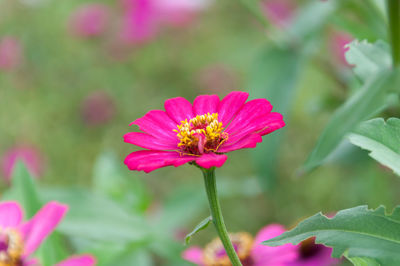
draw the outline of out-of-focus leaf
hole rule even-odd
[[[77,236],[95,240],[129,242],[142,241],[148,237],[150,233],[150,229],[146,223],[144,217],[133,215],[116,203],[101,195],[82,189],[54,189],[42,190],[41,193],[47,199],[55,199],[70,205],[69,211],[65,218],[59,227],[59,231],[71,236]]]
[[[12,179],[12,190],[10,199],[17,200],[22,206],[27,219],[32,218],[42,206],[42,202],[38,195],[34,177],[32,177],[26,167],[22,162],[18,162],[15,168]],[[39,256],[42,264],[47,266],[54,265],[67,256],[67,252],[65,248],[64,244],[60,235],[54,232],[43,242],[38,251]]]
[[[26,220],[33,217],[36,212],[40,209],[42,205],[37,193],[36,188],[34,177],[32,177],[26,167],[22,162],[18,162],[15,167],[13,174],[12,181],[12,187],[14,200],[16,200],[23,206]]]
[[[358,257],[350,258],[346,256],[346,258],[356,266],[380,266],[380,264],[376,261],[372,259],[368,258],[362,258]]]
[[[136,211],[143,212],[150,205],[150,196],[143,182],[132,171],[130,176],[124,175],[123,163],[119,162],[115,154],[110,152],[105,152],[99,156],[95,164],[93,172],[93,177],[94,189],[110,197],[126,206],[128,206]]]
[[[212,218],[213,217],[209,216],[199,223],[193,230],[193,231],[186,235],[185,240],[185,245],[188,245],[191,239],[194,235],[200,231],[201,231],[208,227],[208,226],[212,220]]]
[[[391,60],[390,46],[386,42],[379,40],[372,44],[367,42],[366,40],[360,42],[356,40],[348,45],[349,49],[345,55],[347,60],[349,64],[354,66],[353,70],[358,77],[365,83],[368,79],[374,78],[376,74],[382,71],[389,70],[391,67],[392,58]]]
[[[396,174],[400,176],[400,119],[396,118],[389,118],[386,122],[381,118],[377,118],[361,123],[348,137],[353,144],[370,151],[369,155],[382,164],[392,169]]]
[[[112,262],[104,265],[111,266],[120,266],[135,265],[146,266],[150,266],[154,265],[151,256],[148,251],[139,249],[135,249],[133,250],[129,250],[122,254]]]
[[[285,121],[287,122],[290,107],[294,99],[295,91],[303,60],[303,56],[291,50],[280,49],[275,47],[268,47],[258,58],[250,75],[249,86],[251,89],[251,94],[255,97],[265,98],[269,100],[274,107],[272,111],[282,113]],[[259,171],[259,181],[264,191],[271,189],[275,185],[275,180],[278,151],[279,144],[284,133],[282,129],[265,137],[263,143],[260,143],[258,148],[253,150],[254,159]]]
[[[288,29],[288,33],[290,37],[295,38],[300,40],[304,40],[309,38],[319,32],[324,26],[328,21],[331,15],[336,11],[339,6],[341,1],[311,1],[310,3],[299,10]]]
[[[365,206],[360,206],[340,211],[331,219],[324,216],[320,213],[313,216],[299,223],[293,230],[286,232],[279,236],[262,243],[271,246],[277,246],[289,243],[297,244],[310,237],[316,236],[316,243],[325,245],[333,248],[332,256],[337,258],[343,255],[345,252],[348,257],[368,258],[376,261],[382,265],[399,265],[400,261],[400,205],[395,209],[392,214],[386,216],[384,207],[380,207],[375,210],[370,210]]]
[[[337,109],[328,123],[321,135],[315,147],[305,163],[302,170],[305,171],[309,171],[323,163],[326,158],[337,146],[341,142],[342,138],[361,122],[371,117],[387,107],[389,99],[393,98],[387,93],[399,87],[398,71],[394,71],[392,72],[386,72],[375,75],[375,79],[369,79],[362,88],[361,88],[346,101],[342,106]]]

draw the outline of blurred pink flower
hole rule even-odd
[[[231,234],[231,240],[244,266],[332,266],[338,264],[339,260],[331,258],[331,249],[321,245],[316,245],[313,238],[304,241],[296,246],[289,244],[275,247],[271,247],[261,244],[262,242],[277,236],[285,232],[285,228],[278,224],[271,224],[261,229],[253,241],[250,235],[246,233]],[[183,252],[182,257],[187,260],[201,266],[212,265],[231,265],[223,247],[218,238],[202,249],[199,247],[191,247]]]
[[[349,66],[349,65],[346,60],[345,55],[349,48],[345,46],[350,43],[353,39],[353,37],[349,34],[345,32],[341,31],[332,31],[334,32],[330,35],[329,48],[331,51],[337,62],[338,63],[344,66]]]
[[[109,18],[110,14],[108,6],[103,4],[86,4],[79,7],[72,14],[69,20],[69,27],[72,33],[80,37],[93,37],[98,36],[104,33],[107,27],[109,22]]]
[[[123,42],[130,43],[142,43],[147,41],[151,39],[156,35],[157,31],[157,16],[154,5],[153,0],[122,0],[122,6],[125,11],[123,15],[122,22],[122,28],[120,33],[120,37]]]
[[[36,258],[31,258],[31,256],[39,247],[43,241],[48,237],[63,218],[68,209],[68,206],[55,202],[49,202],[40,210],[36,214],[33,218],[25,222],[23,220],[23,211],[17,202],[8,201],[0,203],[0,249],[1,253],[0,260],[0,265],[19,266],[39,266],[40,264]],[[91,266],[95,264],[95,259],[89,255],[84,255],[80,257],[72,257],[57,264],[59,266]]]
[[[293,0],[265,0],[261,2],[262,4],[262,8],[266,17],[267,17],[270,22],[276,26],[280,27],[284,27],[288,25],[291,21],[293,18],[295,12],[296,6]]]
[[[291,244],[288,244],[276,247],[271,247],[260,244],[264,241],[277,236],[285,232],[284,227],[278,224],[272,224],[261,229],[254,239],[247,233],[243,233],[231,234],[230,237],[236,251],[243,265],[260,266],[284,266],[297,260],[299,256],[298,251],[298,247]],[[191,247],[183,252],[182,257],[186,260],[202,266],[209,265],[231,265],[220,240],[216,239],[210,243],[203,249],[199,247]]]
[[[0,70],[13,70],[19,67],[21,64],[23,60],[23,54],[22,47],[20,42],[17,38],[10,36],[6,36],[1,39],[0,40]]]
[[[36,148],[29,146],[17,146],[6,151],[2,158],[1,165],[2,171],[7,180],[10,181],[15,164],[20,160],[24,163],[31,175],[35,177],[40,177],[43,171],[43,159],[40,153]]]
[[[116,111],[116,107],[115,106],[114,101],[109,94],[104,91],[94,91],[89,94],[83,101],[81,107],[81,111],[82,117],[84,121],[87,125],[94,126],[98,125],[105,124],[111,120],[114,116]]]
[[[166,100],[164,104],[165,110],[152,110],[140,118],[131,123],[137,125],[142,132],[131,132],[124,135],[124,141],[146,149],[133,152],[127,156],[124,162],[130,170],[150,172],[162,167],[173,166],[177,167],[186,163],[195,163],[202,168],[221,167],[227,159],[226,153],[241,149],[256,147],[257,143],[262,142],[262,137],[285,126],[282,115],[272,111],[272,105],[265,99],[256,99],[246,102],[249,94],[245,92],[236,91],[230,93],[221,100],[217,95],[201,95],[195,98],[193,104],[184,98],[179,97]]]
[[[211,92],[226,92],[237,89],[239,87],[236,73],[231,69],[227,66],[222,64],[213,64],[207,66],[199,71],[197,74],[196,80],[199,87],[203,90]]]

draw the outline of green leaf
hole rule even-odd
[[[288,243],[297,244],[310,237],[316,236],[316,243],[325,245],[333,248],[332,257],[338,258],[344,254],[350,258],[368,258],[373,260],[382,265],[400,265],[400,206],[396,207],[392,214],[385,214],[385,208],[381,206],[375,210],[369,210],[366,205],[352,208],[340,211],[332,218],[328,218],[320,213],[313,216],[299,223],[293,230],[286,232],[279,236],[262,243],[271,246],[278,246]]]
[[[400,176],[400,119],[396,118],[389,118],[386,122],[381,117],[364,122],[351,133],[348,137],[351,143],[369,151],[370,151],[369,155],[382,164],[392,169],[396,174]]]
[[[376,75],[374,79],[369,79],[362,88],[357,91],[341,106],[335,112],[320,136],[315,147],[306,161],[302,169],[304,171],[309,171],[322,164],[327,157],[329,155],[333,152],[345,135],[355,128],[360,122],[370,118],[384,109],[389,105],[389,100],[393,99],[389,92],[398,88],[399,86],[399,76],[397,71],[386,72]]]
[[[195,227],[193,231],[186,235],[185,240],[185,245],[188,245],[191,239],[194,235],[200,231],[201,231],[208,227],[208,226],[211,222],[213,217],[209,216],[202,221]]]
[[[350,258],[346,256],[347,259],[353,263],[353,265],[358,266],[380,266],[380,264],[374,260],[369,258],[362,258],[358,257]]]
[[[349,49],[345,56],[347,61],[350,65],[354,65],[353,70],[358,77],[364,82],[373,77],[378,73],[382,71],[389,70],[391,67],[391,56],[390,47],[385,41],[379,40],[372,44],[367,42],[366,40],[360,42],[356,40],[348,45]]]
[[[304,56],[299,54],[294,51],[287,49],[282,49],[275,47],[268,47],[259,54],[250,75],[249,86],[251,89],[251,94],[255,97],[259,97],[268,99],[274,107],[273,111],[282,113],[286,122],[289,115],[290,108],[295,96],[297,84],[304,60]],[[279,146],[283,135],[283,128],[278,132],[274,133],[265,138],[258,148],[252,151],[254,160],[257,164],[259,181],[264,191],[269,190],[274,187],[276,179],[276,169]]]
[[[40,209],[42,205],[37,193],[36,188],[34,177],[32,177],[26,167],[22,162],[18,162],[15,167],[13,172],[12,183],[12,195],[13,199],[18,201],[22,206],[24,210],[25,215],[25,219],[28,219],[34,216],[39,209]]]
[[[69,205],[69,211],[57,230],[69,236],[74,236],[101,241],[116,241],[121,243],[143,241],[148,238],[151,232],[143,216],[135,215],[125,209],[108,198],[98,193],[94,193],[84,189],[60,189],[53,188],[49,189],[43,189],[40,191],[44,198],[48,199],[57,200],[65,203]]]

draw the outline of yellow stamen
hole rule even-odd
[[[17,266],[21,265],[21,259],[23,251],[24,246],[23,244],[23,240],[20,234],[20,233],[15,230],[11,229],[4,229],[0,228],[0,236],[2,237],[1,241],[4,241],[7,247],[7,249],[0,251],[0,266]]]

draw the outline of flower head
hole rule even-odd
[[[148,173],[159,168],[172,165],[176,167],[186,163],[194,163],[203,168],[220,167],[224,164],[227,158],[225,153],[244,148],[253,148],[261,141],[263,136],[277,130],[285,125],[281,114],[272,112],[272,105],[265,99],[257,99],[246,102],[249,93],[241,92],[231,92],[221,101],[217,95],[202,95],[197,97],[193,104],[181,97],[169,99],[164,103],[165,111],[159,110],[152,110],[143,117],[138,119],[131,123],[137,125],[142,132],[131,132],[124,136],[124,141],[146,149],[134,152],[126,157],[125,164],[132,170],[142,170]]]
[[[8,71],[16,69],[22,62],[23,59],[22,48],[20,41],[16,38],[11,36],[6,36],[0,39],[0,70],[6,70]]]
[[[236,251],[241,261],[244,266],[281,266],[290,265],[289,263],[296,261],[298,257],[298,247],[290,244],[277,247],[270,247],[262,245],[261,242],[279,235],[283,233],[285,230],[283,226],[277,224],[273,224],[263,228],[253,240],[251,235],[247,233],[241,233],[231,234],[230,237]],[[196,247],[189,248],[182,254],[183,258],[198,265],[205,266],[230,266],[231,264],[219,239],[214,240],[203,249]]]
[[[296,246],[289,244],[276,247],[271,247],[260,244],[264,241],[277,236],[285,232],[285,228],[278,224],[271,224],[260,230],[254,239],[247,233],[238,233],[229,235],[243,266],[329,266],[336,265],[339,260],[331,258],[331,249],[321,245],[315,245],[313,237],[303,242]],[[182,255],[184,259],[201,266],[230,266],[231,264],[219,239],[215,239],[203,249],[199,247],[192,247],[184,251]]]
[[[51,202],[45,205],[31,220],[24,222],[22,209],[17,202],[8,201],[0,203],[0,266],[25,266],[32,265],[39,266],[40,264],[37,259],[31,257],[46,237],[49,236],[62,219],[68,210],[68,206],[55,202]],[[80,257],[73,257],[57,264],[57,266],[89,266],[94,265],[95,259],[89,255],[85,255]]]
[[[102,4],[87,4],[79,7],[71,16],[69,22],[69,26],[73,34],[74,34],[80,37],[93,37],[101,35],[105,30],[107,26],[109,19],[109,10],[107,6]]]
[[[19,147],[14,147],[6,151],[2,158],[1,162],[1,166],[3,174],[8,181],[12,178],[12,173],[16,163],[20,160],[25,164],[29,172],[35,177],[39,177],[43,171],[43,161],[42,157],[40,153],[36,148],[28,146],[17,146]]]

